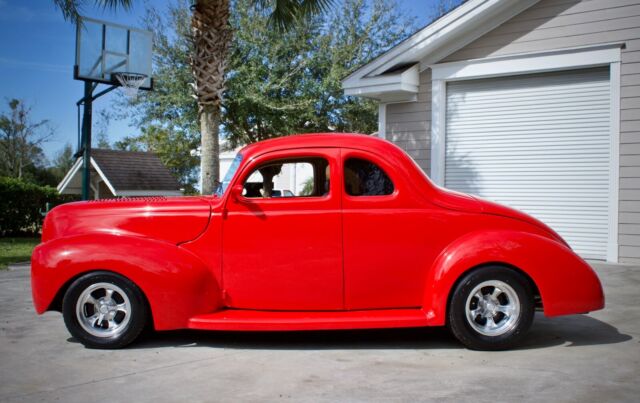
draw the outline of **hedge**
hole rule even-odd
[[[46,208],[46,204],[50,202],[50,208],[60,204],[79,199],[75,196],[71,195],[60,195],[55,188],[47,186],[41,186],[23,181],[19,179],[6,177],[0,177],[0,236],[28,234],[34,234],[40,231],[43,219],[44,218],[42,213]]]

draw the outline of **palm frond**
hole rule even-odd
[[[96,0],[96,4],[104,9],[109,9],[114,10],[120,7],[121,7],[126,10],[130,9],[132,5],[133,1],[134,0]]]
[[[80,12],[81,5],[81,1],[77,0],[53,0],[55,6],[62,12],[64,19],[75,23],[77,22]]]
[[[304,18],[326,12],[333,4],[335,0],[303,0],[300,5],[301,9],[300,17]]]
[[[73,23],[78,23],[82,7],[90,0],[53,0],[54,5],[62,12],[64,19]],[[93,0],[95,5],[104,9],[109,9],[114,10],[121,7],[126,10],[131,8],[133,0]]]
[[[253,5],[266,10],[271,10],[269,22],[271,26],[281,31],[285,31],[291,28],[297,21],[311,17],[324,12],[334,4],[335,0],[252,0]]]

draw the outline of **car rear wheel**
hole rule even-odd
[[[75,280],[68,289],[63,300],[63,315],[65,323],[71,335],[87,347],[94,348],[110,349],[123,347],[134,341],[140,334],[144,328],[148,315],[145,301],[141,291],[134,283],[123,277],[113,273],[101,271],[87,274]]]
[[[533,293],[530,283],[523,275],[514,270],[497,266],[491,266],[477,269],[465,275],[455,288],[450,303],[448,313],[448,325],[455,337],[467,347],[476,350],[503,350],[511,347],[521,339],[532,324],[535,309]]]

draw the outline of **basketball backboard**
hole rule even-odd
[[[113,73],[124,73],[143,74],[147,77],[139,88],[148,90],[152,88],[153,82],[151,77],[152,71],[152,50],[153,34],[148,31],[89,18],[81,17],[77,26],[76,59],[74,70],[75,79],[115,85],[121,85]]]

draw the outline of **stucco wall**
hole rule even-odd
[[[609,43],[624,42],[625,47],[622,51],[621,76],[620,171],[619,232],[619,258],[621,262],[640,263],[640,0],[543,0],[444,59],[445,62],[484,58],[505,55]],[[430,94],[431,86],[429,79],[430,73],[426,72],[421,75],[419,102],[391,105],[387,106],[387,138],[393,140],[421,158],[419,162],[428,173],[429,159]]]

